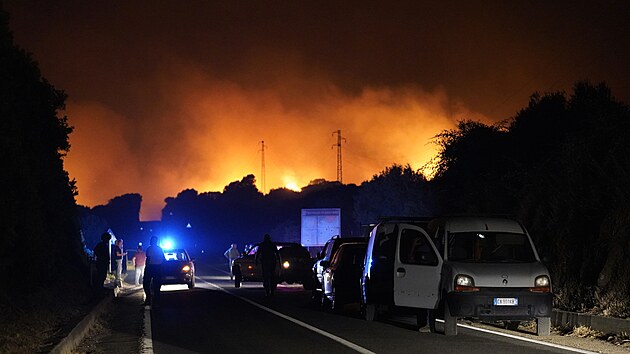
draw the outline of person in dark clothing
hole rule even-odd
[[[146,251],[146,264],[143,282],[143,286],[145,294],[145,300],[144,305],[153,305],[155,308],[159,302],[160,294],[162,271],[162,266],[165,261],[165,257],[162,249],[158,244],[158,239],[154,235],[150,240],[150,245]]]
[[[94,284],[97,291],[102,291],[104,288],[104,282],[106,278],[110,262],[110,257],[109,244],[111,236],[109,233],[103,233],[101,236],[101,241],[95,246],[94,250],[94,254],[96,258],[96,279]]]
[[[257,267],[260,262],[262,268],[263,284],[266,296],[268,297],[273,295],[277,284],[275,275],[276,271],[276,266],[280,261],[279,253],[276,245],[272,242],[269,234],[265,234],[263,242],[258,245],[258,249],[255,258]]]

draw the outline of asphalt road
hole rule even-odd
[[[167,286],[163,288],[162,303],[159,308],[151,310],[151,340],[154,353],[357,353],[481,353],[570,353],[570,351],[517,340],[460,327],[458,336],[445,336],[441,334],[418,331],[411,318],[399,317],[382,321],[368,322],[359,318],[357,307],[350,306],[342,313],[331,313],[320,310],[310,303],[310,293],[302,289],[301,285],[280,285],[274,298],[270,300],[265,299],[261,283],[244,283],[241,288],[235,289],[227,274],[214,267],[197,265],[197,288],[189,290],[183,286]]]

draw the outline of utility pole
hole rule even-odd
[[[345,141],[347,140],[341,136],[341,129],[336,131],[331,134],[333,135],[337,134],[337,144],[333,144],[332,148],[333,147],[337,146],[337,181],[341,183],[342,183],[342,140]]]
[[[266,187],[265,166],[265,144],[263,140],[259,143],[261,144],[261,149],[258,151],[261,151],[261,185],[263,194],[267,193],[266,192]]]

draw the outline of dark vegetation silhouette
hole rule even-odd
[[[436,176],[432,182],[437,210],[450,213],[489,213],[514,214],[528,227],[541,253],[549,257],[556,305],[569,310],[595,309],[610,315],[625,317],[630,316],[630,155],[630,111],[627,104],[615,100],[606,84],[593,85],[588,82],[577,82],[570,97],[562,92],[532,95],[528,106],[511,119],[492,126],[470,121],[460,122],[456,129],[439,134],[435,139],[440,149],[436,165]]]
[[[455,129],[443,131],[434,138],[440,152],[433,162],[432,180],[407,165],[391,165],[359,186],[316,179],[298,193],[281,187],[263,195],[256,187],[254,174],[228,184],[222,192],[199,192],[189,188],[166,200],[161,219],[161,232],[181,237],[192,250],[204,250],[220,258],[227,244],[257,242],[264,233],[270,233],[275,241],[299,241],[301,208],[342,208],[342,235],[361,235],[363,224],[376,222],[380,215],[431,215],[465,213],[511,214],[516,216],[530,231],[541,254],[547,257],[552,276],[556,306],[571,310],[597,310],[610,315],[628,318],[630,310],[630,111],[627,105],[615,99],[606,85],[577,82],[570,94],[559,92],[532,95],[529,104],[512,118],[493,125],[468,120],[459,122]],[[70,148],[68,137],[73,130],[59,112],[64,109],[66,94],[48,83],[29,54],[15,45],[8,27],[8,15],[0,9],[0,135],[2,160],[0,218],[4,241],[0,253],[0,271],[6,276],[0,290],[1,334],[0,351],[41,343],[47,337],[34,325],[20,336],[6,326],[19,319],[33,325],[34,316],[53,327],[71,317],[63,304],[79,307],[89,301],[89,268],[83,247],[93,248],[102,232],[108,229],[125,239],[128,248],[149,240],[140,231],[139,215],[142,199],[139,194],[127,194],[113,198],[105,205],[90,208],[75,205],[75,184],[63,168],[63,158]]]
[[[0,250],[0,272],[4,275],[0,291],[0,311],[2,318],[0,325],[0,351],[12,352],[17,348],[25,348],[45,335],[37,325],[44,322],[54,324],[67,319],[68,314],[56,311],[66,303],[79,306],[89,300],[87,260],[83,253],[74,197],[76,191],[74,183],[63,168],[63,157],[69,149],[68,136],[72,130],[65,117],[58,114],[65,106],[66,94],[52,86],[41,74],[36,63],[28,53],[14,44],[12,35],[8,27],[8,14],[0,8],[0,151],[2,170],[0,184],[0,224],[2,231],[2,246]],[[33,320],[24,332],[16,334],[7,328],[16,320]]]
[[[357,189],[356,185],[344,185],[337,182],[329,182],[322,180],[317,180],[306,186],[299,193],[283,188],[271,190],[267,195],[263,195],[255,185],[255,176],[249,175],[240,180],[230,183],[223,192],[199,193],[193,189],[188,189],[181,192],[174,198],[166,198],[166,204],[162,213],[162,226],[164,234],[179,238],[197,253],[202,249],[212,255],[221,256],[226,246],[235,242],[241,247],[247,243],[257,243],[265,232],[272,234],[275,241],[300,242],[301,208],[342,208],[342,234],[355,234],[360,232],[353,221],[353,198]]]

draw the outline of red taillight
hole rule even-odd
[[[528,289],[530,292],[541,293],[546,293],[550,292],[550,287],[531,287]]]
[[[480,290],[480,289],[476,287],[457,285],[455,285],[455,291],[458,292],[476,292]]]

